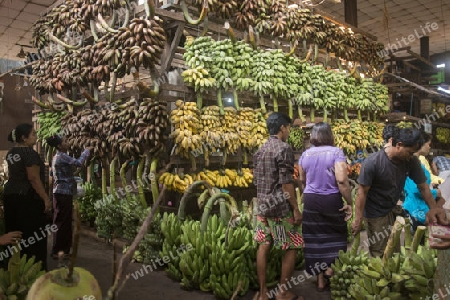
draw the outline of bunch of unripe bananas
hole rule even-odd
[[[161,226],[161,231],[164,237],[162,248],[160,252],[160,257],[173,257],[176,252],[180,249],[181,242],[182,228],[181,230],[182,223],[178,217],[174,214],[165,212],[162,219]],[[165,271],[170,278],[176,281],[180,282],[182,278],[182,274],[179,267],[180,258],[177,254],[174,259],[170,260],[166,267]]]
[[[20,257],[19,245],[15,245],[17,251],[12,256],[9,261],[7,270],[3,269],[0,269],[0,299],[25,299],[26,296],[33,283],[42,275],[46,273],[42,268],[42,262],[35,263],[35,257],[27,258],[27,254]]]
[[[438,141],[445,144],[449,144],[450,142],[450,129],[441,127],[438,127],[436,130],[436,137]]]
[[[181,286],[187,289],[201,289],[208,292],[208,290],[205,284],[210,275],[210,269],[208,261],[208,252],[205,234],[201,234],[199,221],[189,220],[190,221],[185,221],[181,227],[182,231],[181,240],[181,245],[191,245],[192,250],[183,252],[180,257],[179,267],[182,274]]]
[[[429,249],[423,246],[419,246],[417,253],[413,252],[410,252],[408,257],[402,267],[400,272],[404,278],[407,278],[404,283],[406,289],[408,290],[410,299],[425,299],[431,295],[433,295],[434,282],[433,280],[437,266],[436,250]]]
[[[202,125],[199,120],[200,116],[200,112],[195,102],[184,102],[178,99],[175,103],[177,107],[176,109],[172,110],[170,119],[174,129],[171,135],[176,145],[175,154],[188,158],[190,153],[199,153],[203,151],[202,146],[203,148],[201,137],[199,134],[202,130]]]
[[[253,232],[245,227],[240,227],[230,228],[220,235],[225,235],[225,240],[221,241],[220,237],[211,241],[211,253],[209,256],[209,261],[211,268],[210,282],[209,284],[215,296],[219,299],[230,299],[234,292],[237,291],[239,295],[244,296],[248,289],[250,284],[248,273],[249,272],[246,257],[246,253],[253,248]],[[212,223],[212,228],[215,228]]]
[[[291,127],[290,132],[290,134],[288,138],[287,143],[291,145],[294,150],[301,150],[303,147],[303,142],[305,134],[304,130],[300,127]]]
[[[187,174],[176,174],[168,172],[164,172],[159,178],[159,182],[165,186],[168,190],[172,190],[180,193],[184,193],[191,184],[195,181],[197,176],[194,173],[193,175]]]
[[[352,251],[345,252],[341,250],[332,267],[334,274],[330,280],[331,294],[333,299],[343,298],[347,299],[351,296],[349,292],[350,286],[355,283],[355,275],[365,267],[368,263],[368,252],[363,250],[356,255]]]

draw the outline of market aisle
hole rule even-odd
[[[140,299],[163,300],[179,299],[186,300],[212,300],[216,298],[212,294],[208,294],[197,291],[185,291],[181,289],[179,283],[173,281],[167,277],[164,271],[153,271],[137,279],[130,278],[121,292],[119,296],[119,300]],[[81,235],[80,239],[77,262],[76,266],[85,268],[91,272],[97,279],[102,289],[104,295],[112,282],[112,265],[113,249],[110,245],[100,242],[89,236]],[[305,300],[327,300],[331,299],[330,292],[318,293],[315,288],[315,277],[312,277],[295,287],[294,292],[304,297]],[[139,270],[144,265],[135,263],[130,265],[128,272],[133,273]],[[57,267],[57,263],[54,259],[49,259],[49,269],[52,270]],[[253,299],[254,291],[249,291],[246,296],[239,299]],[[296,271],[295,276],[297,276],[305,273],[302,271]],[[51,246],[51,237],[49,240],[49,250]]]

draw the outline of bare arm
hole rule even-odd
[[[437,176],[439,174],[437,166],[435,162],[432,162],[432,170],[433,174]]]
[[[30,167],[26,167],[27,177],[32,186],[36,192],[39,196],[44,202],[49,201],[49,196],[46,194],[45,189],[40,179],[40,167],[37,165],[33,165]]]
[[[306,186],[306,173],[303,168],[299,165],[299,175],[298,179],[299,183],[299,186],[301,190],[302,193]]]
[[[282,189],[287,199],[293,210],[298,210],[298,205],[296,200],[295,189],[294,191],[294,186],[291,182],[291,184],[282,184]]]
[[[347,166],[346,162],[338,162],[334,164],[335,171],[335,175],[339,190],[341,194],[347,203],[348,205],[352,206],[351,192],[351,188],[349,182],[349,180],[347,174]]]
[[[367,186],[359,184],[358,193],[356,199],[356,205],[355,209],[356,211],[355,216],[355,220],[357,220],[361,221],[363,217],[363,214],[367,197],[368,192],[370,188],[370,186]]]
[[[425,181],[424,183],[418,184],[417,185],[418,188],[423,198],[429,207],[431,209],[436,207],[437,205],[435,200],[431,193],[430,189],[427,183]]]

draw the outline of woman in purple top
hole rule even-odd
[[[65,259],[69,256],[71,245],[72,247],[72,229],[73,199],[76,189],[76,182],[74,178],[74,169],[82,166],[90,154],[89,150],[86,148],[78,159],[72,157],[65,153],[68,149],[68,144],[64,138],[57,135],[53,135],[47,139],[47,143],[58,150],[52,161],[52,174],[54,182],[53,187],[53,200],[54,209],[53,222],[58,228],[53,237],[52,257],[56,259],[60,251],[64,252]]]
[[[352,217],[352,206],[351,191],[347,174],[346,158],[342,150],[334,146],[334,140],[330,125],[327,123],[319,122],[312,128],[310,143],[314,146],[304,152],[299,160],[299,177],[303,191],[303,199],[304,205],[302,229],[305,243],[305,265],[308,273],[318,276],[317,283],[317,290],[321,292],[329,288],[329,279],[332,275],[331,266],[341,249],[347,251],[347,226],[346,221]],[[347,204],[343,205],[342,196]]]

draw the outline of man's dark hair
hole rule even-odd
[[[47,138],[46,141],[49,146],[57,148],[62,142],[62,137],[59,135],[55,134]]]
[[[382,133],[382,137],[385,143],[387,143],[389,140],[391,138],[398,133],[399,129],[396,125],[392,124],[387,124],[384,128]]]
[[[334,146],[334,139],[331,127],[328,123],[324,122],[320,122],[318,123],[313,126],[310,137],[310,143],[315,146]]]
[[[423,140],[421,132],[420,130],[409,128],[403,128],[398,131],[398,133],[393,136],[392,145],[395,146],[400,142],[402,143],[404,147],[413,147],[417,149],[421,148],[423,144]]]
[[[431,135],[429,135],[429,134],[425,132],[421,132],[422,140],[423,140],[423,144],[428,143],[430,140],[431,142]]]
[[[281,126],[288,126],[292,122],[291,118],[287,115],[283,113],[278,112],[274,112],[269,115],[269,116],[266,122],[267,127],[270,135],[277,135],[280,130],[281,130]]]

